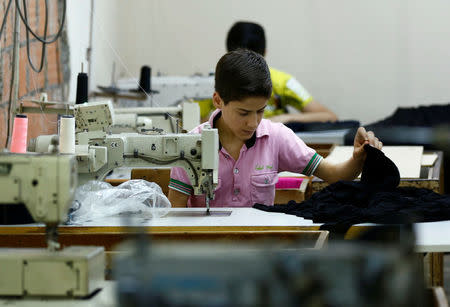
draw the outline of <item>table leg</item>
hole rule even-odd
[[[424,262],[425,269],[426,275],[426,282],[428,286],[433,287],[438,287],[438,286],[442,287],[444,283],[443,268],[443,253],[429,253],[425,255]]]

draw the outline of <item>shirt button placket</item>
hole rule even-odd
[[[234,194],[232,198],[233,201],[237,201],[240,199],[237,197],[240,193],[240,189],[237,187],[236,186],[238,182],[238,178],[239,170],[236,166],[233,170],[234,176],[234,180],[235,186],[233,190],[233,194]]]

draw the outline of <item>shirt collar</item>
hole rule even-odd
[[[248,149],[254,146],[256,139],[268,134],[268,131],[266,125],[262,123],[266,120],[263,119],[250,139],[248,139],[245,143],[245,144]],[[220,109],[216,109],[211,115],[209,119],[209,124],[210,122],[211,127],[216,128],[216,124],[217,120],[221,117],[222,113]],[[221,150],[222,146],[222,145],[219,139],[219,150]]]

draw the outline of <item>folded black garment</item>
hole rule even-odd
[[[295,215],[312,220],[316,223],[324,223],[321,229],[336,231],[345,231],[353,224],[365,223],[398,224],[417,222],[426,222],[446,220],[450,219],[450,195],[442,195],[427,189],[408,187],[397,187],[400,179],[398,170],[394,163],[379,150],[366,144],[365,148],[367,155],[360,181],[340,181],[330,185],[320,191],[313,194],[311,198],[301,203],[290,201],[287,205],[271,206],[256,204],[252,207],[262,210],[272,212],[282,212]]]
[[[366,131],[373,131],[376,136],[381,140],[382,140],[384,145],[403,145],[424,146],[425,149],[438,149],[435,143],[435,127],[421,127],[417,126],[413,127],[396,125],[398,126],[383,127],[381,126],[365,126]],[[344,137],[344,145],[352,146],[354,142],[354,138],[358,128],[352,128],[347,131]]]
[[[438,105],[433,105],[413,107],[407,107],[397,108],[394,113],[386,118],[370,124],[367,126],[382,127],[400,126],[419,127],[431,127],[444,124],[450,124],[450,104],[442,104]]]
[[[328,122],[313,122],[305,123],[295,122],[291,122],[284,124],[289,128],[296,132],[311,132],[318,131],[335,130],[346,129],[357,128],[361,125],[359,121],[349,120],[344,121]]]
[[[429,149],[436,149],[434,137],[434,132],[433,128],[445,125],[450,125],[450,104],[444,105],[435,105],[401,108],[397,108],[393,114],[381,120],[365,125],[366,130],[374,131],[377,136],[383,140],[383,144],[388,145],[422,145]],[[354,127],[345,135],[344,142],[345,145],[353,145],[354,135],[358,127]]]

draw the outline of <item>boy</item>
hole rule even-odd
[[[270,118],[272,121],[285,123],[292,122],[324,122],[329,121],[333,122],[337,120],[337,116],[330,110],[315,100],[301,84],[292,76],[282,71],[270,68],[273,89],[272,94],[264,113],[264,118]],[[266,50],[266,42],[264,29],[261,25],[250,22],[236,22],[230,29],[227,35],[226,44],[228,52],[241,48],[248,49],[265,56]],[[211,100],[204,100],[199,102],[202,119],[206,119],[210,112],[214,109]]]
[[[216,67],[213,101],[216,110],[210,117],[210,125],[218,129],[219,137],[219,181],[215,193],[215,199],[210,202],[210,207],[250,207],[255,203],[273,205],[277,172],[288,171],[316,176],[331,183],[340,180],[353,180],[361,172],[365,156],[363,146],[368,143],[380,149],[382,145],[373,134],[360,127],[355,137],[353,157],[344,163],[333,164],[324,159],[307,146],[288,128],[280,123],[275,123],[262,118],[272,91],[272,86],[269,69],[263,57],[255,52],[244,49],[239,49],[223,55]],[[189,179],[182,168],[173,167],[169,187],[169,199],[173,207],[205,207],[205,197],[193,195]],[[201,131],[204,123],[191,132],[197,133]]]

